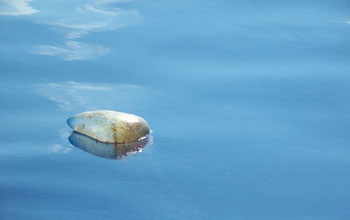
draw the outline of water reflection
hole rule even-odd
[[[69,142],[76,147],[87,152],[102,158],[111,159],[122,159],[131,155],[141,152],[143,148],[150,144],[151,144],[151,137],[147,137],[142,139],[138,141],[127,143],[108,143],[100,142],[85,135],[79,133],[73,132],[69,138]]]

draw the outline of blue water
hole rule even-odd
[[[172,1],[61,1],[17,1],[3,0],[0,4],[0,220],[32,220],[97,220],[114,219],[127,220],[170,219],[213,220],[350,220],[350,86],[350,6],[349,1],[213,1],[204,0]],[[76,148],[68,141],[71,131],[66,122],[67,118],[79,112],[104,109],[133,113],[146,119],[152,129],[153,143],[139,153],[120,160],[111,160],[99,157]]]

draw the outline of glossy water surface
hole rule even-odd
[[[350,1],[254,1],[203,0],[123,1],[72,1],[52,0],[20,1],[2,0],[0,4],[0,174],[0,220],[32,220],[102,220],[109,219],[132,220],[164,219],[219,220],[350,220],[350,86],[350,43]],[[68,117],[83,111],[100,109],[114,110],[136,114],[146,119],[152,129],[153,144],[144,148],[142,152],[120,160],[109,160],[83,151],[71,145],[68,139],[72,131],[65,122]]]

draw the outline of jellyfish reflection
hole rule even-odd
[[[144,147],[146,147],[149,142],[149,138],[147,137],[134,142],[124,143],[108,143],[100,142],[94,139],[82,134],[75,132],[73,132],[71,136],[68,138],[70,143],[76,147],[87,152],[100,157],[108,159],[122,159],[131,155],[141,152]]]

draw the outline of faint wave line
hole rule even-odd
[[[28,15],[33,14],[39,12],[39,10],[35,9],[31,6],[28,4],[33,1],[31,0],[0,0],[0,15],[10,15],[15,16],[24,15]]]
[[[62,18],[56,18],[52,20],[42,20],[37,22],[37,23],[49,25],[58,31],[64,34],[64,44],[58,45],[36,45],[35,48],[30,51],[31,54],[54,56],[67,61],[86,60],[90,60],[110,53],[111,49],[102,46],[86,44],[75,40],[93,32],[112,31],[132,24],[138,21],[140,16],[138,11],[134,9],[124,9],[119,7],[115,7],[114,4],[125,2],[130,2],[127,0],[97,0],[74,8],[72,12],[68,10],[64,13]]]
[[[53,83],[44,83],[35,85],[37,93],[56,103],[59,108],[65,111],[85,111],[89,110],[94,109],[110,108],[116,105],[121,106],[125,100],[135,100],[134,93],[136,93],[138,98],[141,94],[145,94],[145,88],[141,86],[130,84],[107,84],[85,83],[80,82],[68,81],[69,82]]]
[[[66,41],[64,45],[39,45],[30,51],[29,52],[33,54],[40,55],[56,56],[64,60],[70,61],[83,60],[89,60],[101,56],[108,54],[111,50],[108,48],[97,45],[92,45],[80,42],[74,41]]]

